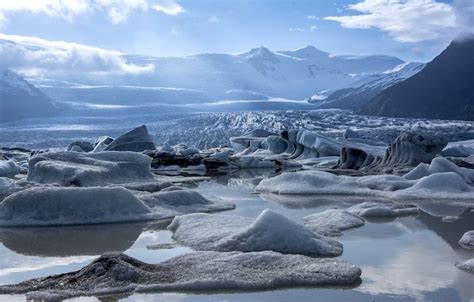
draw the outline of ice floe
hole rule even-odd
[[[474,188],[471,184],[472,171],[452,165],[446,172],[440,172],[426,173],[433,166],[437,166],[439,162],[446,163],[445,159],[435,160],[431,165],[420,164],[416,169],[403,177],[394,175],[375,175],[359,177],[339,176],[324,171],[306,171],[291,173],[284,173],[275,177],[262,180],[256,188],[256,192],[283,194],[329,194],[352,195],[382,197],[398,199],[471,199],[474,193]]]
[[[316,256],[337,256],[342,254],[343,248],[341,243],[318,235],[306,228],[271,210],[266,209],[255,219],[229,215],[217,215],[193,214],[182,216],[177,216],[167,228],[173,232],[173,237],[178,243],[189,246],[198,250],[229,251],[240,251],[245,252],[270,250],[284,253],[301,254]]]
[[[459,241],[459,244],[463,247],[467,248],[468,249],[474,249],[474,230],[472,230],[463,234],[463,235]]]
[[[365,220],[358,215],[349,212],[345,210],[337,209],[328,209],[328,210],[310,215],[304,217],[304,225],[308,228],[314,232],[321,234],[325,236],[338,236],[342,235],[342,231],[347,230],[353,228],[359,227],[365,224]]]
[[[66,225],[91,224],[138,221],[156,219],[171,218],[177,215],[199,212],[209,212],[233,209],[234,205],[225,202],[209,200],[198,193],[193,191],[178,191],[158,193],[151,193],[135,195],[130,191],[121,187],[34,187],[14,193],[3,200],[0,204],[0,225],[10,227],[27,226]]]
[[[455,266],[460,269],[469,273],[474,274],[474,258],[473,258],[471,259],[470,259],[463,261],[456,262]]]
[[[357,284],[360,280],[361,269],[340,259],[315,258],[299,255],[287,255],[269,251],[248,253],[232,252],[198,252],[175,257],[157,264],[147,264],[124,254],[116,253],[107,253],[96,259],[91,263],[78,271],[42,278],[33,279],[13,285],[6,285],[0,286],[0,294],[27,294],[28,299],[61,299],[84,295],[95,295],[130,292],[179,291],[217,291],[266,290],[293,287],[337,286]]]
[[[419,210],[416,206],[396,204],[397,203],[364,202],[356,205],[346,209],[346,211],[359,216],[366,218],[390,218],[404,216],[413,215],[417,215]]]
[[[144,181],[151,182],[154,178],[150,166],[151,160],[148,156],[134,152],[120,152],[113,151],[109,152],[102,152],[89,154],[76,152],[56,152],[42,153],[34,156],[29,160],[28,180],[43,183],[55,183],[65,186],[99,186],[111,184]]]

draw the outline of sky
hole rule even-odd
[[[0,39],[34,37],[50,41],[66,41],[131,54],[141,54],[157,56],[180,56],[201,53],[230,53],[243,52],[255,47],[264,46],[273,50],[291,50],[310,44],[327,52],[338,54],[382,54],[393,55],[407,61],[429,62],[446,47],[452,39],[474,27],[474,0],[343,0],[339,1],[323,0],[108,0],[0,0]]]

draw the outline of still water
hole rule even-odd
[[[344,236],[335,238],[345,244],[342,258],[362,268],[362,284],[349,288],[301,288],[259,292],[235,293],[165,293],[75,298],[66,301],[324,301],[441,301],[445,302],[474,301],[474,276],[458,269],[453,265],[457,261],[474,257],[474,250],[463,249],[457,243],[464,232],[474,229],[474,199],[471,203],[443,202],[423,202],[417,204],[422,210],[417,217],[405,217],[389,220],[370,221],[360,228],[344,232]],[[16,283],[31,278],[78,270],[100,254],[111,251],[119,251],[149,263],[156,263],[184,253],[193,252],[189,248],[173,244],[171,233],[165,229],[169,221],[85,226],[35,228],[0,228],[0,284]],[[271,172],[247,171],[239,174],[215,177],[210,180],[198,183],[195,189],[203,193],[236,203],[236,210],[220,213],[214,215],[230,214],[252,217],[258,216],[264,209],[269,208],[279,212],[300,223],[304,216],[335,207],[342,208],[364,201],[354,197],[331,197],[311,196],[287,197],[253,194],[255,186],[262,177],[272,177]],[[0,301],[26,301],[24,296],[0,296]],[[442,216],[459,216],[457,220],[450,222],[443,221]]]

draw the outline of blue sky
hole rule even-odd
[[[290,50],[306,45],[313,45],[328,52],[340,54],[388,54],[412,61],[429,61],[443,49],[459,32],[463,27],[469,27],[472,18],[461,15],[473,7],[474,0],[447,1],[425,0],[349,0],[336,1],[322,0],[198,0],[1,0],[0,4],[0,32],[7,35],[33,36],[48,40],[74,42],[127,53],[160,56],[179,56],[206,52],[229,53],[242,52],[258,46],[265,46],[273,50]]]

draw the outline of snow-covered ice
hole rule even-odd
[[[463,234],[463,235],[459,241],[459,244],[464,247],[468,249],[474,249],[474,230],[472,230]]]
[[[317,233],[321,234],[325,236],[338,236],[342,235],[342,231],[353,228],[359,227],[365,224],[365,220],[358,215],[349,212],[345,210],[337,209],[328,209],[328,210],[310,215],[304,217],[304,225],[308,228]]]
[[[98,186],[110,184],[144,181],[149,182],[155,180],[151,171],[151,158],[145,155],[134,152],[128,152],[110,151],[90,154],[75,152],[52,152],[39,154],[32,157],[29,162],[28,180],[43,183],[56,183],[65,186]]]
[[[199,291],[266,290],[293,287],[304,287],[350,285],[358,283],[360,279],[361,269],[340,259],[315,258],[299,255],[287,255],[269,251],[261,252],[242,253],[238,252],[201,252],[182,255],[157,264],[147,264],[124,254],[114,253],[107,253],[96,259],[91,263],[78,271],[49,277],[29,280],[18,284],[0,286],[0,294],[26,294],[29,299],[61,299],[84,295],[93,295],[132,292]]]
[[[182,216],[177,216],[167,228],[173,232],[173,237],[178,243],[189,246],[198,250],[231,251],[240,251],[245,252],[270,250],[284,253],[301,254],[316,256],[337,256],[342,254],[343,248],[341,243],[318,235],[303,226],[291,221],[286,217],[266,208],[256,219],[230,215],[217,215],[193,214]]]

